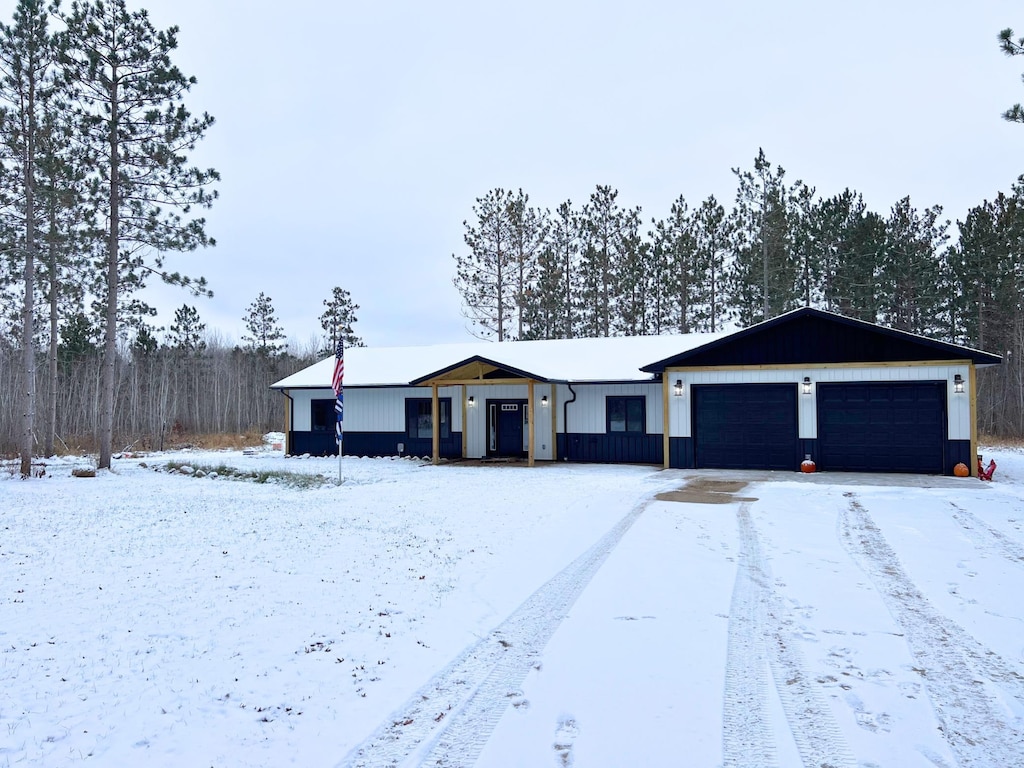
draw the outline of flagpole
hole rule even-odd
[[[344,341],[339,337],[335,352],[335,365],[332,380],[332,387],[336,395],[335,411],[336,415],[336,440],[338,451],[338,478],[337,485],[341,485],[343,481],[342,461],[343,453],[343,415],[344,411],[343,398],[344,352]]]

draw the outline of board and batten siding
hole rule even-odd
[[[569,403],[567,409],[562,406],[573,398],[567,385],[558,385],[557,408],[558,429],[559,433],[596,434],[605,434],[607,430],[606,398],[610,396],[641,396],[645,398],[645,428],[647,434],[663,434],[663,410],[662,387],[660,382],[639,382],[623,384],[572,384],[576,394],[575,402]],[[568,428],[564,422],[567,410]]]
[[[286,394],[292,399],[291,416],[291,424],[287,426],[288,431],[303,432],[308,432],[312,429],[311,418],[311,404],[312,400],[334,399],[335,395],[331,388],[322,389],[305,389],[285,390]]]
[[[344,390],[345,413],[344,418],[345,431],[374,433],[385,432],[394,433],[406,431],[405,416],[405,401],[409,398],[432,398],[430,387],[395,387],[379,388],[349,387]],[[331,388],[293,390],[287,391],[293,401],[291,430],[298,432],[308,432],[311,428],[311,401],[332,399],[336,396]],[[462,430],[461,386],[439,387],[439,398],[452,398],[452,431],[458,432]]]
[[[811,394],[805,395],[798,388],[798,438],[803,439],[817,439],[817,383],[912,381],[947,381],[948,440],[971,440],[970,381],[970,364],[951,365],[809,368],[804,369],[667,371],[665,375],[669,382],[669,432],[671,437],[692,437],[692,384],[755,384],[790,383],[801,388],[804,377],[811,379]],[[963,377],[965,392],[954,393],[954,377],[957,373]],[[674,384],[678,379],[684,384],[682,396],[674,395]]]

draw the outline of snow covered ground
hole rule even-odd
[[[820,766],[969,767],[1022,765],[1024,741],[1024,454],[990,450],[1000,465],[992,485],[969,479],[671,471],[635,466],[432,466],[412,460],[345,459],[345,484],[305,487],[168,473],[168,461],[336,477],[337,460],[285,458],[279,452],[166,454],[122,459],[95,478],[72,478],[70,462],[51,462],[41,480],[0,479],[0,766],[578,766]]]

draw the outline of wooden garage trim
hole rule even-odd
[[[932,361],[884,362],[875,363],[871,362],[846,363],[761,365],[715,366],[673,367],[665,369],[666,373],[675,373],[725,371],[755,371],[778,370],[825,369],[878,368],[894,368],[971,365],[973,370],[973,364],[965,360],[936,360]]]
[[[977,477],[977,463],[978,446],[977,423],[977,385],[976,366],[972,363],[969,367],[969,385],[970,389],[969,398],[969,408],[971,423],[970,435],[971,447],[971,453],[969,457],[968,464],[971,476]]]

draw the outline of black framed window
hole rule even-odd
[[[428,398],[406,398],[406,433],[409,438],[432,438],[432,400]],[[443,439],[451,437],[451,398],[440,398],[438,402],[439,408],[439,437]]]
[[[611,433],[621,433],[644,434],[646,425],[645,410],[645,396],[607,396],[606,401],[607,431]]]
[[[335,429],[336,417],[334,408],[335,404],[335,399],[320,399],[311,401],[311,431],[315,432],[334,431]]]

